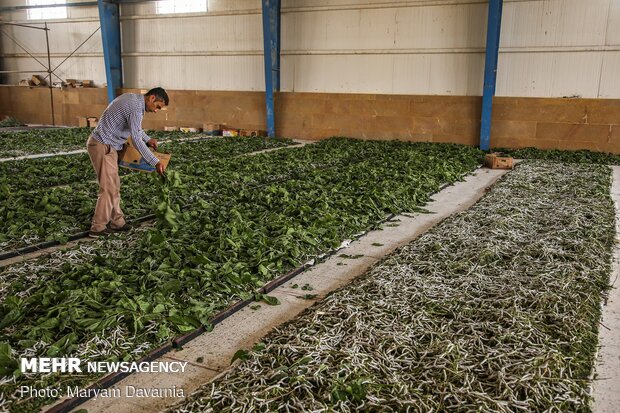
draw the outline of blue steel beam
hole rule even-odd
[[[264,43],[264,58],[265,74],[266,96],[266,109],[267,127],[268,137],[275,137],[275,120],[274,97],[274,90],[279,90],[280,82],[280,76],[279,65],[280,59],[279,55],[280,47],[280,0],[262,0],[263,33]]]
[[[480,138],[480,149],[489,151],[490,147],[491,122],[493,98],[495,94],[498,57],[500,37],[502,12],[503,0],[489,0],[488,11],[487,34],[484,80],[483,89],[482,112]]]
[[[122,69],[121,46],[121,39],[119,13],[119,4],[98,0],[98,4],[101,28],[105,67],[107,84],[108,99],[110,103],[116,96],[116,90],[122,88]]]

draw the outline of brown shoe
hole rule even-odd
[[[114,232],[126,232],[132,229],[133,227],[130,225],[126,223],[121,227],[117,228],[115,228],[111,226],[108,227],[108,230]]]
[[[107,228],[101,231],[89,231],[88,236],[88,237],[93,238],[97,238],[106,237],[110,235],[110,232]]]

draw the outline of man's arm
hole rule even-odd
[[[138,124],[140,128],[141,135],[140,139],[141,139],[145,142],[147,146],[149,146],[155,150],[157,149],[158,144],[157,140],[149,137],[143,129],[141,129],[141,123],[143,116],[142,114],[138,123]]]
[[[131,113],[129,116],[129,123],[131,134],[135,147],[146,161],[148,163],[153,166],[156,166],[159,162],[158,158],[147,148],[146,142],[150,139],[142,129],[141,125],[142,119],[142,115],[140,114]]]
[[[155,150],[156,150],[158,145],[158,141],[156,139],[152,138],[149,137],[144,130],[141,130],[142,134],[142,140],[147,144],[145,145],[149,146]]]

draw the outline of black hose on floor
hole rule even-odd
[[[60,241],[53,240],[51,241],[46,241],[14,250],[5,252],[0,255],[0,263],[5,260],[17,257],[34,252],[41,251],[56,246],[63,245]],[[68,236],[68,242],[74,241],[88,237],[89,231],[82,231]],[[155,219],[156,215],[154,214],[150,214],[130,220],[129,223],[140,223]]]

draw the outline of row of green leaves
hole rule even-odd
[[[4,186],[4,196],[23,190],[32,190],[38,188],[46,188],[86,181],[95,181],[96,177],[88,155],[89,154],[80,154],[8,161],[0,162],[0,186]],[[174,141],[165,142],[158,147],[159,152],[173,154],[173,164],[187,164],[192,162],[231,157],[250,152],[280,147],[292,142],[281,139],[253,138],[238,137],[232,138],[226,137],[224,138],[208,138],[204,140]],[[126,169],[121,168],[119,172],[122,176],[132,173]]]
[[[91,128],[49,128],[47,129],[37,129],[18,131],[0,132],[0,158],[5,158],[36,154],[54,153],[77,150],[85,148],[85,143],[92,130]],[[199,134],[192,133],[188,134],[178,131],[147,131],[149,136],[156,139],[175,139],[199,136]]]
[[[83,259],[58,266],[39,263],[36,270],[13,271],[3,290],[7,294],[0,308],[0,339],[18,355],[42,339],[46,344],[37,348],[40,355],[70,355],[96,335],[105,336],[121,326],[136,343],[150,343],[155,346],[176,335],[207,324],[214,313],[237,299],[251,297],[258,286],[310,258],[337,246],[345,239],[374,227],[388,213],[416,210],[444,183],[454,182],[472,170],[480,162],[480,152],[472,148],[454,145],[389,142],[367,142],[336,139],[314,145],[235,159],[193,165],[192,174],[169,174],[165,196],[158,208],[159,222],[132,242],[118,244],[118,240],[103,240],[96,256],[84,255]],[[127,345],[109,359],[130,359],[136,356]],[[36,378],[19,377],[14,385],[44,385]],[[180,209],[187,199],[193,199],[190,208]],[[5,374],[12,370],[12,364],[5,363]]]
[[[591,382],[596,356],[602,302],[609,287],[615,232],[615,211],[610,194],[611,168],[595,165],[559,164],[527,160],[495,184],[478,203],[462,213],[454,214],[359,277],[354,282],[333,293],[299,317],[273,331],[249,352],[238,352],[235,357],[247,360],[216,381],[205,385],[169,412],[224,412],[293,410],[298,411],[399,411],[591,412]]]
[[[517,149],[495,148],[491,152],[499,152],[520,159],[534,159],[545,160],[568,163],[596,164],[609,165],[620,165],[620,155],[608,153],[585,150],[568,151],[555,149],[539,149],[532,147]]]
[[[94,171],[86,154],[6,162],[0,164],[0,198],[3,202],[0,206],[0,241],[4,250],[51,239],[63,241],[68,234],[87,229],[95,206],[97,189]],[[174,154],[171,165],[179,164],[180,169],[191,170],[193,163],[206,163],[218,158],[230,158],[241,154],[288,145],[293,143],[289,140],[261,138],[219,138],[201,141],[173,142],[163,144],[160,149]],[[122,180],[123,204],[125,212],[130,219],[153,212],[153,206],[157,198],[157,190],[147,175],[124,171]]]
[[[7,115],[4,119],[0,120],[0,127],[4,128],[5,127],[15,127],[24,126],[22,122],[21,122],[15,118],[8,116]]]

